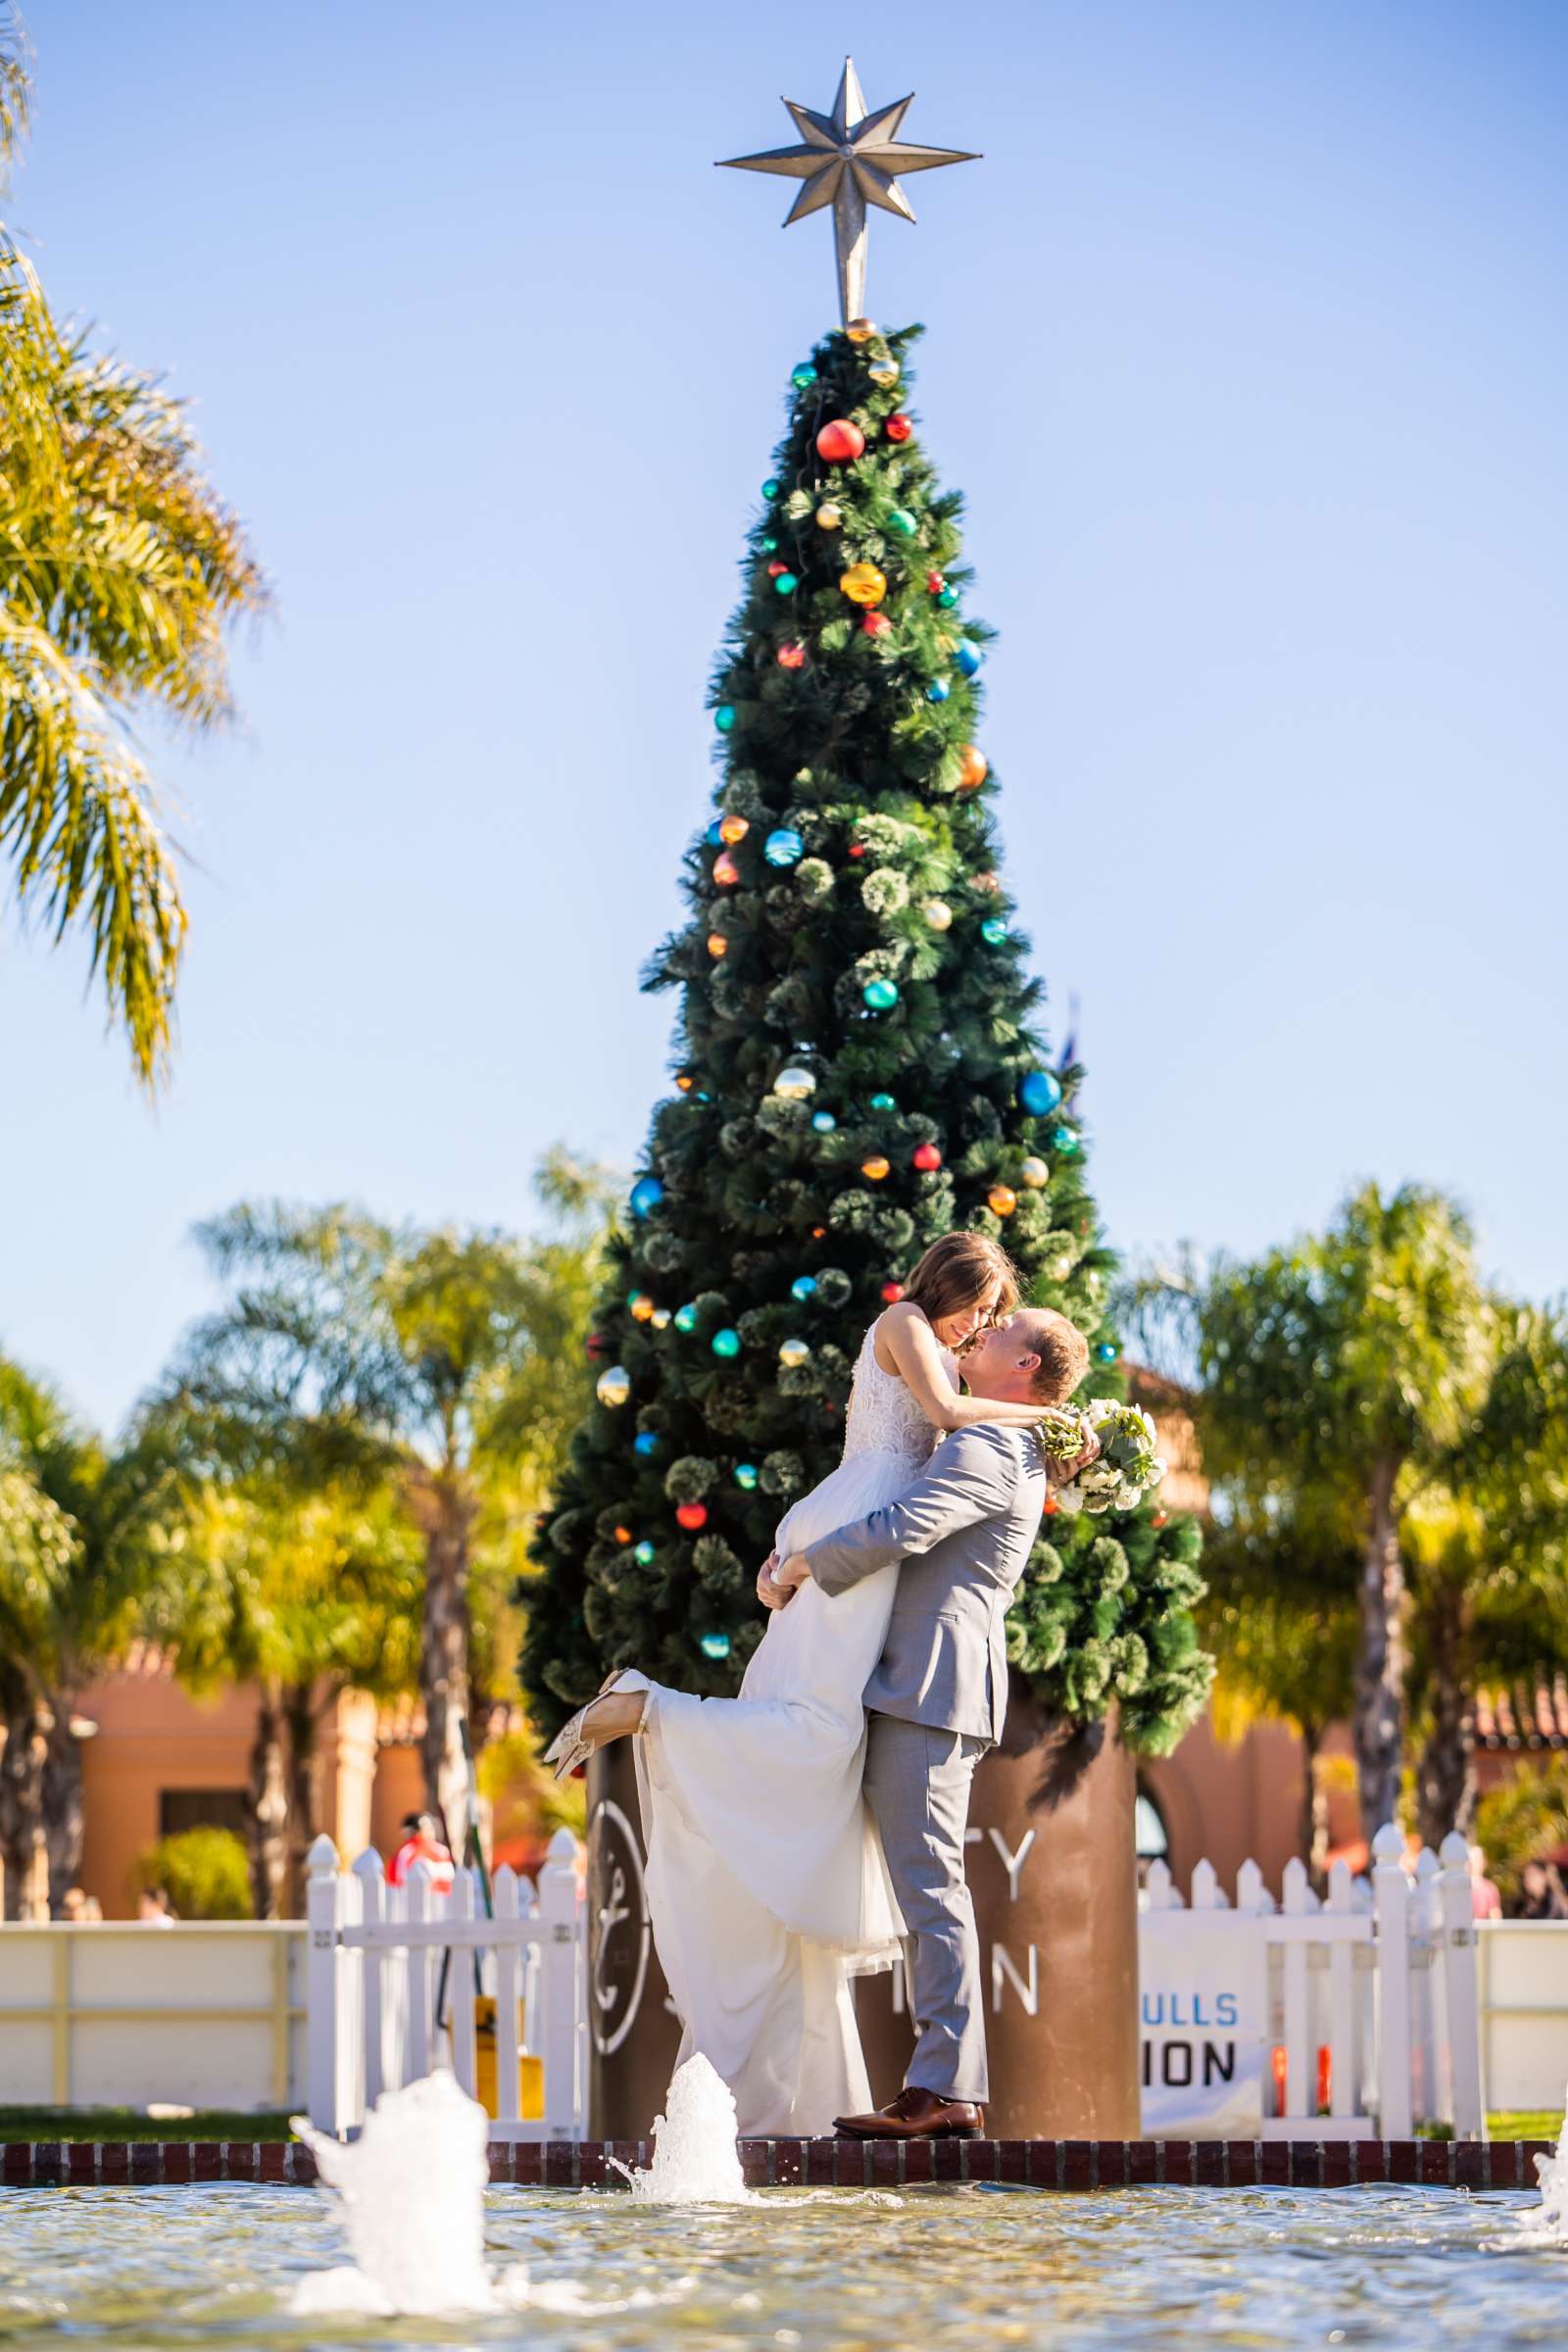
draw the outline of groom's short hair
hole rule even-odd
[[[1031,1309],[1028,1336],[1029,1349],[1040,1357],[1030,1380],[1031,1396],[1042,1403],[1060,1404],[1069,1398],[1086,1376],[1089,1366],[1089,1347],[1085,1336],[1067,1317],[1052,1309]]]

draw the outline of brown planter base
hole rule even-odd
[[[588,1767],[588,1992],[590,2066],[589,2129],[597,2139],[639,2140],[649,2137],[673,2072],[680,2035],[653,1940],[644,1894],[643,1844],[632,1741],[622,1740],[594,1754]]]

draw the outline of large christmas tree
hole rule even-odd
[[[692,1691],[730,1693],[764,1626],[753,1583],[782,1510],[837,1461],[854,1358],[863,1332],[926,1246],[954,1226],[995,1234],[1020,1266],[1028,1298],[1068,1314],[1092,1342],[1091,1394],[1119,1394],[1118,1346],[1104,1313],[1111,1265],[1087,1182],[1077,1065],[1052,1059],[1037,1025],[1043,995],[1000,869],[993,778],[977,743],[987,628],[966,611],[957,494],[939,489],[908,405],[907,352],[919,329],[884,335],[862,321],[830,335],[793,372],[789,421],[749,538],[742,598],[711,682],[720,772],[710,822],[685,859],[689,920],[656,954],[646,985],[680,991],[674,1096],[659,1104],[592,1341],[600,1399],[575,1438],[556,1507],[542,1524],[544,1574],[529,1586],[523,1675],[546,1728],[594,1691],[609,1666],[630,1664]],[[1194,1637],[1198,1529],[1162,1511],[1157,1498],[1118,1518],[1048,1516],[1008,1624],[1014,1665],[1048,1706],[1089,1720],[1118,1700],[1124,1739],[1148,1753],[1167,1749],[1200,1707],[1211,1671]]]

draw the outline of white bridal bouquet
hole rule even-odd
[[[1082,1412],[1065,1407],[1054,1411],[1040,1425],[1040,1436],[1049,1453],[1058,1460],[1071,1460],[1083,1447],[1085,1423],[1100,1443],[1100,1455],[1071,1482],[1052,1488],[1059,1507],[1072,1514],[1082,1510],[1094,1515],[1134,1509],[1165,1474],[1166,1464],[1157,1454],[1155,1426],[1148,1413],[1132,1404],[1102,1398],[1092,1400]]]

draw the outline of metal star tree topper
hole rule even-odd
[[[873,113],[868,112],[852,60],[846,59],[831,116],[825,116],[787,99],[783,102],[801,133],[803,143],[724,161],[719,168],[746,169],[799,179],[804,183],[784,225],[832,205],[842,321],[847,326],[864,313],[868,203],[913,222],[916,217],[896,176],[979,158],[973,153],[909,144],[898,136],[913,94]]]

